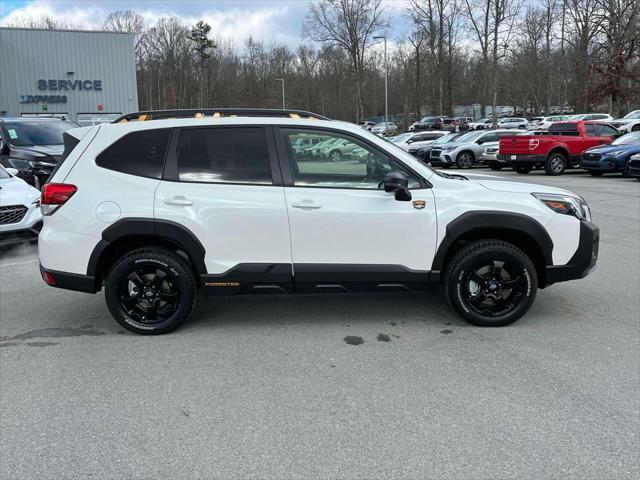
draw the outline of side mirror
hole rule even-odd
[[[399,171],[391,171],[384,176],[383,183],[385,192],[393,192],[396,200],[401,201],[410,201],[412,197],[410,192],[408,189],[408,179],[404,173]]]
[[[17,176],[19,172],[19,170],[15,168],[9,167],[5,169],[9,174],[13,176]]]

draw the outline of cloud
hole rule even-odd
[[[106,2],[90,2],[77,0],[31,0],[21,5],[0,11],[0,26],[25,25],[29,20],[50,17],[70,28],[100,29],[104,20],[109,13],[118,10],[133,10],[142,15],[148,26],[153,26],[161,17],[176,16],[189,25],[203,19],[212,26],[212,36],[218,39],[231,40],[238,45],[243,43],[249,36],[267,42],[273,41],[286,44],[292,47],[296,46],[301,42],[302,23],[307,7],[307,2],[286,0],[268,2],[262,1],[220,1],[216,2],[188,1],[158,1],[154,2],[138,0],[125,1],[117,0]]]

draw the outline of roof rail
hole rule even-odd
[[[200,109],[183,109],[140,111],[130,113],[120,116],[111,123],[118,123],[134,121],[143,121],[164,119],[222,117],[278,117],[301,118],[321,120],[330,120],[322,115],[300,110],[278,109],[227,108],[202,108]]]

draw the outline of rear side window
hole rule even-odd
[[[260,127],[228,127],[211,128],[186,129],[181,131],[177,149],[177,163],[179,180],[189,182],[222,183],[273,184],[265,129]]]
[[[598,137],[599,136],[613,136],[617,134],[617,130],[614,129],[614,128],[607,125],[602,124],[598,124],[595,126]]]
[[[96,159],[96,165],[111,170],[133,175],[157,179],[162,177],[165,155],[170,137],[171,129],[153,129],[129,133],[117,141],[101,153]]]

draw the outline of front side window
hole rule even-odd
[[[366,189],[380,189],[385,174],[393,170],[402,172],[409,178],[409,188],[420,188],[419,178],[399,162],[384,153],[353,137],[333,132],[320,132],[315,130],[293,129],[281,129],[282,137],[292,168],[294,186],[312,187]],[[293,146],[297,140],[309,135],[321,135],[327,139],[319,144],[315,151],[296,152]]]
[[[181,131],[177,149],[177,163],[179,180],[188,182],[262,184],[269,185],[273,184],[265,129],[261,127],[219,127],[209,128],[186,129]],[[306,148],[301,148],[295,143],[291,143],[291,150],[306,151]],[[310,137],[314,140],[318,137]]]
[[[158,179],[162,177],[165,155],[170,135],[172,129],[152,129],[132,132],[122,137],[96,157],[96,164],[100,167],[128,174]]]

